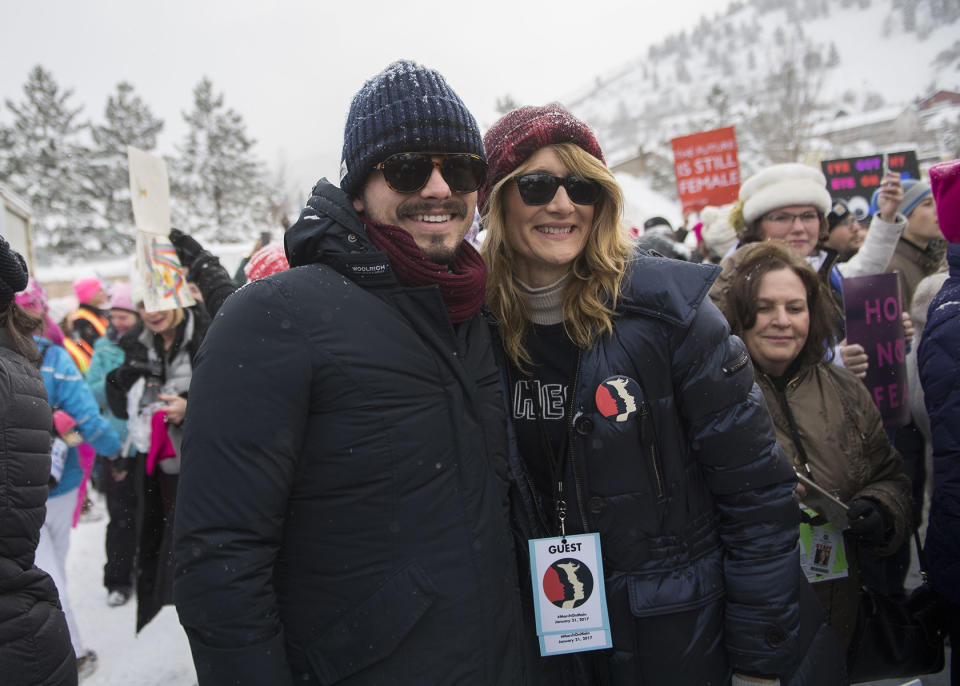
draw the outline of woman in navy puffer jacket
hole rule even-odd
[[[960,159],[933,166],[929,171],[941,231],[948,241],[947,258],[950,276],[930,305],[927,322],[918,351],[918,362],[926,407],[930,416],[934,457],[934,487],[926,539],[926,554],[932,587],[951,604],[947,612],[952,642],[955,652],[960,641],[960,544],[960,398]],[[960,683],[960,666],[954,657],[952,671],[952,684]]]
[[[800,570],[797,545],[799,512],[794,495],[795,475],[779,449],[743,343],[731,335],[723,317],[706,295],[719,269],[676,261],[632,249],[621,221],[623,197],[589,128],[558,105],[517,109],[493,125],[484,140],[490,168],[479,198],[488,232],[482,253],[489,269],[487,296],[503,347],[502,362],[518,452],[511,466],[519,499],[517,521],[525,539],[598,532],[602,550],[612,649],[541,659],[544,678],[579,684],[694,684],[786,683],[837,684],[843,671],[837,655],[814,666],[804,657],[829,639]]]

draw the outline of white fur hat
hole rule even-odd
[[[747,179],[740,188],[739,197],[743,204],[743,219],[748,226],[763,215],[778,208],[796,205],[813,205],[825,216],[831,208],[831,198],[827,190],[825,177],[818,169],[798,163],[772,165]]]
[[[704,242],[709,250],[721,259],[737,244],[738,238],[736,233],[729,223],[729,215],[733,205],[729,204],[722,206],[710,206],[704,207],[700,214],[700,218],[703,223],[701,234]]]

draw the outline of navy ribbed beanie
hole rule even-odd
[[[374,166],[391,155],[401,152],[461,152],[472,153],[486,159],[477,122],[462,101],[438,72],[408,60],[399,60],[369,80],[353,98],[345,126],[340,175],[340,186],[350,197],[358,194]]]
[[[0,306],[5,306],[14,300],[15,293],[22,290],[26,287],[28,279],[27,267],[21,255],[11,248],[7,242],[0,235]]]

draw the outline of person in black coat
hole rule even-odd
[[[165,606],[173,603],[173,562],[172,545],[180,465],[182,428],[195,358],[209,323],[205,309],[193,307],[147,312],[140,301],[137,305],[141,320],[119,340],[118,344],[124,351],[124,363],[107,374],[105,388],[108,403],[115,416],[128,420],[128,438],[137,452],[134,459],[135,489],[138,497],[136,580],[138,632]]]
[[[478,253],[462,239],[473,221],[477,189],[486,170],[481,137],[473,117],[438,73],[411,62],[397,62],[369,81],[354,99],[346,124],[340,189],[322,179],[284,241],[291,269],[248,284],[225,301],[202,344],[190,392],[175,532],[175,602],[190,642],[200,686],[248,684],[450,684],[482,686],[530,683],[518,647],[521,612],[508,514],[504,406],[488,330],[480,312],[485,271]]]
[[[78,682],[76,659],[56,587],[48,574],[35,566],[34,557],[45,515],[45,504],[49,489],[52,416],[44,384],[36,365],[41,357],[29,333],[41,325],[39,320],[26,313],[14,303],[14,294],[27,286],[27,270],[23,260],[0,236],[0,521],[3,525],[0,529],[0,673],[3,683],[12,686],[72,686]]]

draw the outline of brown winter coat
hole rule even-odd
[[[922,249],[918,246],[905,238],[901,237],[897,244],[892,258],[886,271],[889,273],[894,271],[898,272],[901,290],[903,309],[909,311],[917,285],[925,277],[938,272],[946,272],[945,243],[941,240],[933,241],[926,249]]]
[[[846,369],[822,361],[801,369],[779,389],[771,377],[757,370],[757,382],[763,392],[776,429],[778,443],[797,468],[802,470],[802,459],[796,445],[787,408],[792,415],[814,480],[846,503],[856,498],[868,498],[879,503],[892,529],[884,545],[868,548],[874,554],[887,555],[897,550],[906,537],[911,515],[910,481],[903,472],[901,457],[891,444],[883,427],[881,416],[864,384]],[[858,563],[854,540],[847,536],[846,541],[851,573],[849,578],[813,584],[828,616],[828,621],[845,646],[849,641],[856,621],[858,576]]]

